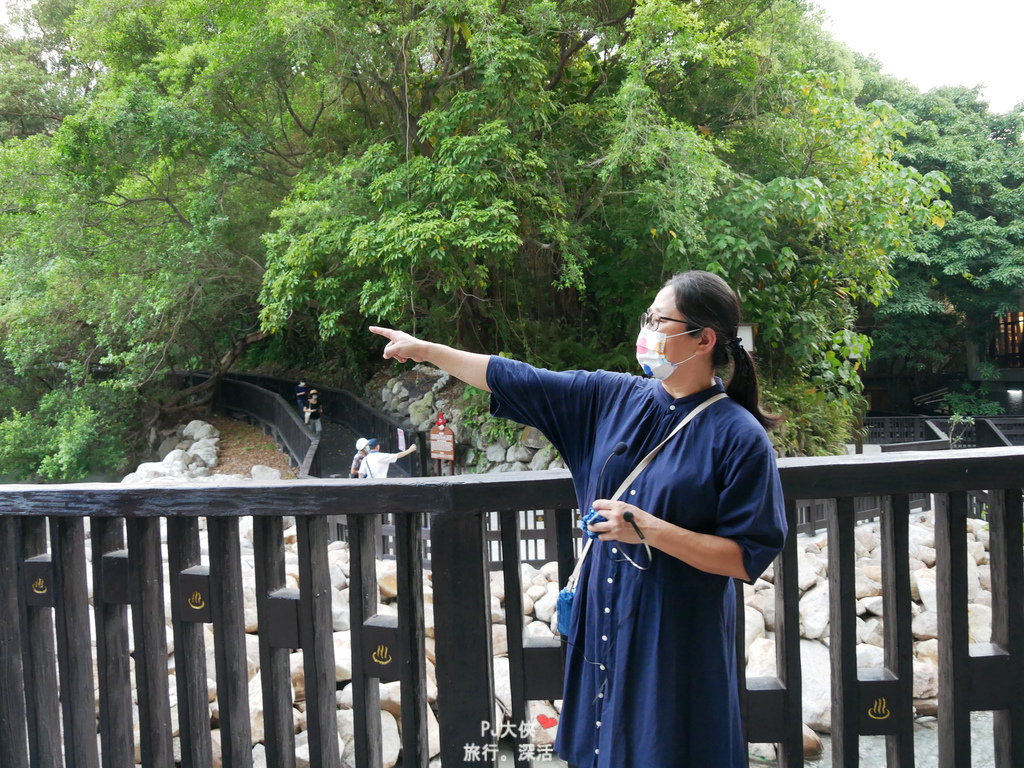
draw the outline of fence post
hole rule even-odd
[[[483,514],[458,514],[450,512],[435,515],[431,521],[433,573],[445,575],[433,581],[434,603],[436,667],[442,764],[448,767],[464,763],[465,747],[475,745],[482,749],[496,740],[484,732],[483,723],[494,723],[495,708],[490,611],[489,571],[486,558]]]

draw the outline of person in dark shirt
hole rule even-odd
[[[295,390],[295,395],[300,412],[304,412],[309,399],[309,389],[307,386],[305,381],[300,381]]]
[[[322,406],[319,401],[319,396],[317,390],[310,390],[309,399],[304,409],[305,413],[308,414],[308,422],[314,429],[316,434],[320,435],[322,431],[321,417],[322,415]]]

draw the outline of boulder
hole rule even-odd
[[[802,669],[801,673],[802,685],[802,707],[803,721],[815,731],[829,733],[831,724],[831,664],[828,647],[819,642],[801,638],[800,647]]]
[[[811,589],[800,598],[799,607],[801,633],[804,638],[811,639],[819,639],[827,636],[829,627],[829,587],[827,582]]]
[[[257,482],[273,482],[282,480],[281,470],[262,465],[256,465],[251,468],[250,474],[253,480]]]

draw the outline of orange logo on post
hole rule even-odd
[[[205,607],[205,603],[203,600],[200,592],[196,591],[190,598],[187,603],[194,609],[199,610]]]
[[[868,711],[869,717],[876,720],[883,720],[889,718],[891,713],[888,709],[884,698],[880,698],[875,701],[873,706]]]
[[[390,663],[392,659],[386,646],[380,645],[371,658],[377,663],[383,665]]]
[[[42,578],[38,578],[32,583],[31,587],[33,591],[38,594],[44,594],[48,591],[45,583]]]

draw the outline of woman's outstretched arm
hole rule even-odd
[[[405,332],[372,325],[369,330],[373,333],[383,336],[389,340],[383,352],[384,359],[392,358],[402,362],[412,359],[417,362],[426,362],[436,366],[451,375],[475,387],[490,392],[486,377],[490,356],[458,350],[448,346],[421,340]]]

